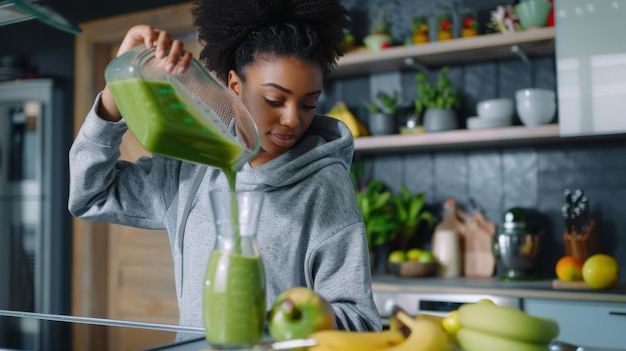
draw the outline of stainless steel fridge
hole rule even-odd
[[[63,106],[65,96],[52,79],[27,79],[0,83],[0,309],[48,313],[70,314],[71,292],[71,218],[67,209],[67,191],[68,185],[67,154],[73,128],[71,118],[64,114]]]

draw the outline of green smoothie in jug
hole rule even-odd
[[[226,131],[206,122],[207,117],[219,119],[211,109],[187,100],[177,93],[173,85],[167,81],[146,80],[138,79],[128,79],[108,83],[111,92],[130,130],[144,148],[151,152],[163,155],[209,165],[225,169],[232,167],[242,155],[246,148],[240,144]]]

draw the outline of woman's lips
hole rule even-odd
[[[270,133],[270,135],[274,143],[282,147],[291,147],[296,141],[296,137],[295,135],[287,134],[276,134]]]

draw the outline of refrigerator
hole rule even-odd
[[[53,79],[25,79],[21,80],[0,82],[0,309],[40,313],[67,314],[71,313],[71,216],[67,209],[68,176],[67,155],[73,129],[70,114],[64,115],[64,95]]]

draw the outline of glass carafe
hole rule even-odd
[[[264,267],[257,247],[256,236],[263,196],[263,192],[242,192],[214,191],[209,194],[215,221],[217,236],[216,244],[210,255],[206,270],[203,292],[203,316],[206,338],[213,348],[225,349],[246,348],[260,343],[263,337],[266,312],[266,283]]]

